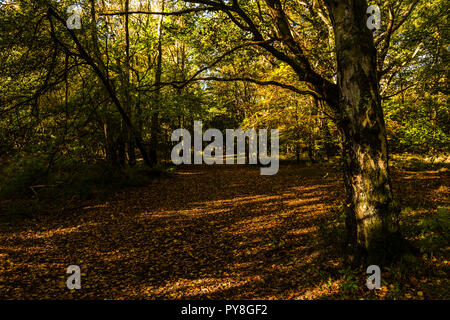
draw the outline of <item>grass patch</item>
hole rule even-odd
[[[391,162],[392,166],[398,169],[409,171],[437,170],[443,169],[447,170],[450,169],[450,155],[446,154],[422,155],[417,155],[405,153],[403,154],[395,154],[391,155]]]

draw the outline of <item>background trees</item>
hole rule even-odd
[[[372,160],[378,165],[365,187],[367,195],[376,189],[388,190],[387,151],[383,138],[385,129],[381,108],[386,114],[386,131],[391,150],[399,153],[448,151],[449,140],[448,73],[448,30],[445,26],[449,12],[444,1],[378,1],[382,14],[381,29],[374,34],[373,41],[365,25],[365,6],[357,1],[258,1],[130,1],[82,1],[82,29],[68,30],[65,23],[68,17],[66,10],[73,1],[1,1],[0,68],[0,135],[1,161],[5,164],[24,161],[24,167],[40,165],[25,183],[26,188],[60,168],[63,162],[106,163],[111,167],[123,169],[144,162],[151,166],[167,162],[171,150],[170,134],[176,127],[192,128],[194,120],[202,119],[206,126],[222,129],[239,127],[281,128],[281,156],[298,161],[327,161],[347,148],[349,166],[347,170],[348,203],[353,211],[368,204],[356,200],[362,191],[355,192],[354,180]],[[343,89],[351,82],[366,93],[357,98],[355,91]],[[368,58],[373,59],[349,78],[347,73]],[[364,147],[373,143],[365,155],[355,153],[363,140]],[[378,198],[391,203],[390,191],[372,196]],[[348,102],[367,99],[372,99],[369,107]],[[367,119],[376,124],[362,134]],[[384,176],[378,188],[374,186],[375,176]],[[360,246],[367,246],[365,237],[356,238]],[[354,10],[354,14],[342,13],[344,5]],[[366,107],[367,113],[354,114]],[[339,141],[338,132],[347,138]]]

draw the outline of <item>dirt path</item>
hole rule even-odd
[[[325,245],[319,231],[321,225],[328,220],[342,198],[342,187],[338,175],[325,169],[283,167],[276,176],[260,176],[259,169],[243,166],[193,167],[180,170],[174,177],[157,179],[147,187],[123,190],[105,201],[89,201],[76,210],[58,211],[51,215],[39,215],[35,221],[28,220],[13,226],[0,226],[0,298],[83,298],[136,299],[181,298],[188,299],[207,298],[258,299],[321,298],[331,279],[338,278],[341,261],[333,247]],[[71,290],[66,289],[66,268],[70,265],[79,265],[82,273],[82,290]]]

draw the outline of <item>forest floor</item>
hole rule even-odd
[[[236,166],[193,166],[180,168],[171,176],[154,179],[148,186],[124,189],[105,198],[85,201],[37,212],[33,216],[12,220],[0,219],[0,299],[450,299],[450,250],[448,242],[434,247],[427,246],[417,261],[399,263],[382,269],[382,289],[370,291],[366,286],[366,269],[351,269],[342,257],[343,217],[342,213],[343,187],[339,172],[330,166],[282,166],[275,176],[261,176],[258,167]],[[402,213],[402,226],[408,238],[419,247],[432,243],[436,232],[427,233],[418,227],[419,221],[449,207],[450,182],[448,169],[415,171],[393,170],[394,188],[398,199],[404,209]],[[68,290],[66,286],[68,265],[78,265],[81,269],[81,290]]]

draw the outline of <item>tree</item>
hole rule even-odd
[[[145,163],[151,167],[152,163],[144,146],[142,141],[142,137],[134,125],[126,109],[120,101],[119,97],[109,78],[105,69],[103,61],[100,57],[91,56],[90,54],[82,44],[73,29],[66,29],[71,39],[75,44],[78,53],[77,55],[87,63],[98,77],[103,85],[121,116],[122,119],[126,127],[141,153]],[[65,26],[66,22],[51,5],[48,5],[48,9],[47,18],[51,26],[53,40],[54,39],[65,51],[70,52],[67,46],[57,39],[53,22],[53,18],[61,24]],[[95,1],[91,1],[92,15],[92,24],[96,24],[95,13]],[[92,32],[94,47],[97,42],[96,34]],[[125,74],[129,74],[128,71],[129,66],[127,62]],[[128,52],[128,41],[127,39],[126,49]],[[94,50],[94,53],[98,53],[98,50]],[[126,60],[128,63],[128,53]],[[128,81],[126,81],[127,87],[128,85]],[[127,88],[125,92],[129,92]],[[121,138],[126,139],[126,137],[122,137]]]
[[[158,160],[157,152],[159,139],[158,138],[160,130],[159,120],[159,116],[161,104],[161,90],[160,85],[162,73],[162,61],[163,57],[162,48],[163,26],[163,22],[164,14],[159,16],[157,31],[157,57],[155,75],[155,83],[156,87],[155,96],[155,109],[153,112],[151,119],[151,141],[150,139],[151,148],[150,159],[153,164],[157,164]],[[160,7],[160,12],[164,12],[164,0],[161,0]]]
[[[387,138],[379,89],[379,76],[377,68],[377,51],[375,47],[372,32],[366,26],[367,17],[366,12],[368,6],[365,1],[351,0],[330,0],[324,1],[326,12],[309,3],[309,11],[319,13],[323,21],[330,26],[334,33],[335,54],[337,69],[337,82],[318,73],[312,66],[313,59],[306,51],[292,21],[287,14],[280,0],[266,0],[267,11],[263,11],[258,0],[258,10],[253,10],[251,4],[245,1],[241,3],[235,0],[229,2],[205,0],[185,0],[186,3],[195,3],[198,10],[220,11],[226,14],[235,26],[245,35],[244,40],[258,46],[289,66],[294,70],[300,81],[307,83],[310,89],[308,93],[326,102],[332,109],[336,117],[336,123],[341,133],[343,142],[344,178],[348,206],[346,222],[350,245],[358,255],[368,255],[370,261],[378,264],[406,251],[407,247],[400,233],[398,219],[399,208],[395,204],[393,196],[389,171]],[[386,34],[387,38],[393,31],[392,27]],[[408,16],[413,6],[403,15]]]
[[[338,68],[338,100],[335,107],[339,116],[338,123],[343,139],[344,178],[346,190],[348,211],[346,223],[350,242],[358,249],[365,249],[374,263],[400,253],[404,248],[403,240],[400,233],[398,221],[398,209],[394,203],[389,172],[387,140],[378,82],[376,50],[372,38],[371,31],[366,28],[366,13],[367,5],[362,1],[326,1],[335,34],[336,56]]]

